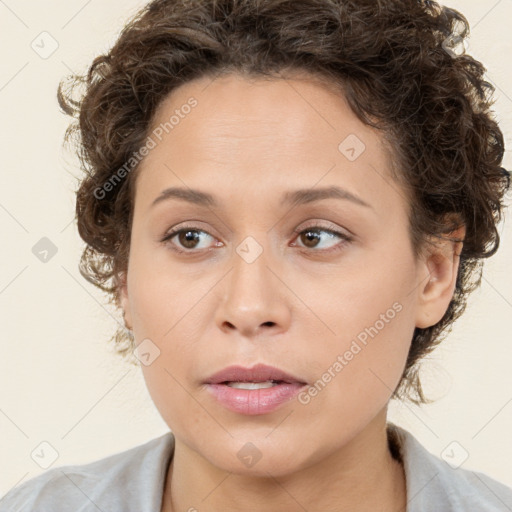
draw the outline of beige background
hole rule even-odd
[[[93,57],[109,48],[126,19],[146,2],[133,0],[28,2],[19,0],[0,1],[1,66],[0,73],[1,150],[0,225],[2,236],[0,274],[0,309],[2,330],[0,366],[0,494],[44,471],[30,456],[46,440],[59,454],[52,466],[85,463],[140,444],[169,430],[150,401],[139,368],[125,366],[105,344],[120,316],[104,305],[105,298],[81,277],[77,267],[82,245],[73,221],[76,160],[61,149],[61,139],[69,120],[59,112],[56,97],[57,82],[71,71],[83,71]],[[457,458],[465,449],[469,455],[462,467],[482,471],[512,487],[512,376],[512,351],[509,321],[512,317],[512,232],[510,214],[502,227],[502,247],[487,264],[482,288],[474,295],[466,312],[442,347],[436,351],[425,366],[424,379],[427,394],[438,397],[437,403],[420,408],[393,404],[389,419],[409,429],[427,448],[438,456],[455,440]],[[512,38],[509,25],[512,18],[512,0],[454,0],[447,4],[464,12],[473,28],[468,51],[487,65],[487,78],[497,86],[495,110],[506,135],[507,150],[504,165],[512,170]],[[42,59],[31,47],[31,42],[46,30],[60,45],[48,59]],[[44,264],[31,251],[42,237],[50,238],[58,252]]]

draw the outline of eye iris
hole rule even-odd
[[[316,242],[318,241],[319,235],[314,231],[308,230],[310,231],[305,231],[303,234],[303,242],[305,238],[308,242],[304,244],[308,247],[310,247],[309,243],[312,242],[314,243],[310,246],[314,248]]]
[[[179,240],[179,241],[184,247],[189,248],[194,248],[195,246],[194,241],[197,241],[198,237],[198,235],[197,231],[189,230],[185,230],[180,232],[178,236]],[[189,245],[190,242],[192,242],[192,245]]]

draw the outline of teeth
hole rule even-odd
[[[274,381],[267,381],[263,382],[230,382],[226,384],[230,387],[241,389],[250,389],[248,390],[269,388],[278,384]]]

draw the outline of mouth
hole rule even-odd
[[[270,413],[294,399],[307,384],[304,380],[278,368],[260,364],[250,368],[246,368],[239,366],[231,366],[213,375],[205,382],[208,391],[220,405],[235,413],[246,415],[260,415]]]

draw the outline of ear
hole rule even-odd
[[[462,248],[466,231],[464,226],[460,226],[455,230],[437,239],[421,258],[421,267],[420,283],[418,290],[418,305],[416,319],[416,328],[426,328],[436,324],[441,320],[447,310],[454,293]]]
[[[123,316],[126,327],[130,330],[132,330],[131,314],[130,309],[128,292],[127,279],[127,272],[121,272],[119,275],[119,285],[118,289],[119,293],[120,303],[123,310]]]

